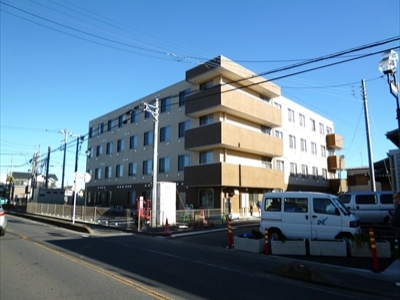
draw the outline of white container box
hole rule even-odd
[[[347,255],[347,244],[345,240],[342,240],[339,239],[335,240],[311,240],[309,241],[309,245],[310,255],[313,256],[335,256],[346,257]]]

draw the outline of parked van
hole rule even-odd
[[[375,192],[351,192],[345,193],[339,196],[340,201],[354,214],[359,217],[361,223],[377,223],[384,224],[389,226],[390,217],[389,216],[389,211],[394,210],[393,197],[393,193],[390,191],[379,191]]]
[[[262,200],[261,211],[260,231],[263,232],[268,228],[269,237],[276,238],[283,234],[288,238],[322,239],[351,238],[353,235],[361,232],[359,218],[351,214],[336,196],[322,193],[310,192],[280,192],[278,193],[265,193]]]

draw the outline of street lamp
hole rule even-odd
[[[145,102],[138,106],[133,109],[141,109],[148,112],[152,114],[154,123],[153,144],[153,170],[152,191],[151,212],[151,219],[150,226],[155,229],[156,225],[156,220],[157,184],[157,176],[158,162],[157,158],[158,154],[158,138],[159,116],[159,101],[157,97],[156,97],[154,105],[151,105]]]
[[[399,135],[398,147],[400,147],[400,113],[399,100],[398,89],[399,87],[396,80],[396,71],[398,59],[398,54],[393,50],[388,50],[383,53],[381,60],[379,64],[379,70],[387,76],[387,80],[390,88],[390,92],[396,99],[397,110],[396,110],[398,125],[398,137]]]

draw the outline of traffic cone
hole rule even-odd
[[[171,236],[171,233],[169,229],[168,218],[166,218],[166,221],[164,229],[163,236]]]

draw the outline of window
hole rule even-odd
[[[300,113],[299,116],[299,123],[301,127],[305,127],[305,115],[304,115]]]
[[[152,174],[152,170],[153,166],[152,165],[152,160],[145,160],[147,161],[143,161],[143,175],[150,175]]]
[[[106,154],[112,154],[113,150],[113,142],[108,142],[106,146]]]
[[[153,143],[153,131],[149,131],[144,133],[144,146],[152,145]]]
[[[284,161],[278,160],[276,162],[276,169],[281,170],[279,171],[284,171]]]
[[[307,165],[302,165],[302,178],[308,178],[308,169]]]
[[[148,111],[145,111],[144,113],[144,117],[145,119],[150,118],[152,117],[152,113]]]
[[[316,167],[312,167],[313,177],[313,179],[318,179],[318,168]]]
[[[96,168],[95,171],[95,179],[101,179],[101,168]]]
[[[301,139],[301,151],[303,152],[307,152],[307,143],[305,139]]]
[[[129,145],[130,149],[137,149],[138,145],[138,136],[136,135],[132,136],[131,135]]]
[[[275,107],[280,110],[282,109],[280,108],[282,108],[280,103],[274,102],[273,105]]]
[[[214,80],[209,80],[211,81],[208,81],[204,83],[200,84],[199,88],[201,89],[199,90],[205,90],[210,88],[214,86],[213,81]]]
[[[94,156],[94,152],[93,148],[89,148],[87,153],[89,158],[93,158]]]
[[[166,142],[170,141],[170,126],[168,126],[160,128],[160,142]]]
[[[125,125],[126,115],[127,114],[122,114],[124,115],[119,116],[118,121],[118,127],[120,128],[124,126]]]
[[[112,131],[114,128],[114,120],[109,120],[108,122],[107,129],[108,131]]]
[[[300,213],[304,213],[308,212],[308,198],[285,198],[284,201],[284,211],[287,212]]]
[[[102,155],[102,146],[100,145],[99,144],[96,148],[96,157],[98,157]]]
[[[185,90],[180,92],[179,95],[179,107],[180,107],[186,104],[185,103],[186,96],[190,94],[191,93],[191,89],[187,89]]]
[[[311,142],[311,150],[312,154],[317,155],[317,146],[315,142]]]
[[[323,180],[327,180],[327,170],[326,169],[322,169],[322,176]]]
[[[319,122],[319,126],[320,134],[323,135],[325,134],[325,129],[324,124],[320,123]]]
[[[291,135],[289,135],[289,147],[293,149],[296,149],[296,140],[295,136]]]
[[[330,199],[326,198],[313,198],[313,205],[314,211],[315,213],[324,214],[328,214],[335,215],[336,213],[336,208]]]
[[[105,178],[109,178],[107,179],[111,178],[112,174],[112,167],[110,166],[106,166],[105,169]]]
[[[123,166],[124,165],[120,164],[116,166],[116,178],[120,178],[123,177]]]
[[[283,133],[281,131],[277,130],[275,130],[275,137],[280,138],[278,139],[283,139]]]
[[[356,195],[355,200],[357,205],[360,204],[378,204],[377,194],[370,194],[368,195]]]
[[[184,136],[185,129],[186,130],[190,128],[190,122],[188,119],[187,121],[181,122],[179,123],[178,138],[183,138]]]
[[[214,190],[212,189],[199,189],[199,196],[200,202],[199,204],[200,208],[214,208]]]
[[[92,138],[94,135],[94,131],[93,127],[90,127],[89,130],[89,138]]]
[[[159,158],[159,173],[169,173],[170,169],[170,161],[169,157]]]
[[[171,99],[173,98],[169,97],[168,98],[162,99],[161,102],[161,107],[160,111],[161,113],[166,112],[172,111],[171,110]]]
[[[314,119],[310,119],[311,130],[315,132],[316,130],[315,120]]]
[[[121,139],[117,141],[117,152],[121,152],[124,151],[124,139]]]
[[[332,134],[333,132],[332,128],[328,126],[326,126],[326,133],[328,134]]]
[[[266,198],[265,201],[265,210],[269,211],[273,211],[280,212],[281,210],[281,198]]]
[[[188,166],[190,162],[190,158],[189,154],[184,154],[186,155],[179,155],[178,158],[178,171],[183,171],[185,166]]]
[[[393,202],[393,196],[390,194],[381,194],[380,196],[380,200],[381,204],[392,204]]]
[[[129,164],[128,170],[128,174],[129,176],[133,176],[137,175],[137,164],[136,162],[132,162],[130,163]]]
[[[326,150],[325,146],[321,145],[321,155],[322,157],[326,157]]]
[[[295,163],[290,163],[290,176],[297,176],[297,164]]]
[[[356,195],[355,197],[355,201],[356,205],[363,204],[376,204],[378,203],[377,199],[377,195],[375,194],[367,194],[365,195]]]
[[[103,133],[104,129],[104,125],[105,124],[102,123],[98,124],[98,133],[99,135]]]
[[[289,108],[288,111],[288,121],[291,122],[295,122],[294,112],[293,110]]]
[[[140,111],[136,109],[134,109],[131,114],[131,118],[130,122],[133,123],[137,123],[139,121],[139,117]]]
[[[213,115],[211,114],[209,115],[205,115],[207,116],[200,117],[199,122],[200,122],[200,126],[203,125],[209,124],[213,123]]]
[[[271,135],[271,129],[272,128],[268,127],[261,125],[261,132],[265,134]]]
[[[203,164],[212,163],[213,161],[213,151],[209,151],[205,152],[200,152],[199,155],[200,159],[199,160],[199,164]]]

